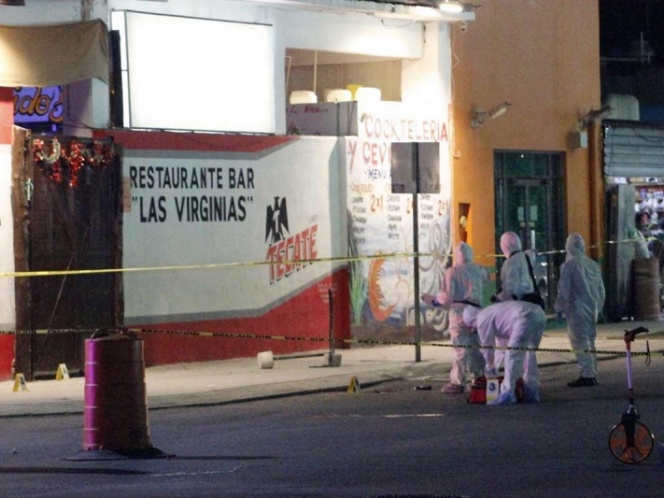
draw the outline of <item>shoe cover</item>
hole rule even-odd
[[[458,384],[448,383],[440,390],[444,394],[463,394],[465,390],[464,386]]]
[[[501,393],[497,398],[486,404],[493,406],[504,405],[509,405],[516,404],[517,402],[515,394],[510,392]]]
[[[536,403],[540,401],[540,396],[539,389],[535,387],[527,386],[529,385],[524,385],[524,397],[523,399],[524,403]]]

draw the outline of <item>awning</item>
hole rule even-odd
[[[630,178],[649,177],[664,178],[664,127],[660,125],[653,125],[629,121],[605,121],[603,123],[604,137],[604,173],[606,177],[619,177]]]
[[[52,25],[18,26],[8,26],[0,25],[0,86],[7,87],[28,86],[41,87],[65,84],[96,78],[108,83],[109,79],[108,46],[108,31],[104,22],[100,20]]]

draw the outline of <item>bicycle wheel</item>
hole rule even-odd
[[[613,456],[622,463],[631,464],[636,464],[640,463],[649,457],[653,450],[654,446],[654,435],[645,425],[636,420],[635,425],[634,443],[632,447],[628,445],[624,424],[621,422],[614,426],[610,433],[608,441],[610,450]]]

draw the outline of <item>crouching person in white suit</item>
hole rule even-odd
[[[540,386],[536,350],[539,346],[546,326],[546,315],[540,306],[529,302],[512,300],[494,304],[480,310],[469,307],[464,313],[464,321],[468,326],[477,328],[483,354],[486,361],[485,373],[487,377],[496,377],[495,350],[496,345],[507,347],[504,358],[504,376],[498,397],[489,404],[495,405],[515,404],[517,401],[515,391],[518,378],[524,378],[524,402],[538,402],[540,398]]]

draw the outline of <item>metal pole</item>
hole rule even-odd
[[[333,366],[333,357],[335,353],[334,337],[333,324],[333,293],[331,288],[328,289],[329,311],[329,347],[328,366]]]
[[[415,342],[415,362],[421,362],[420,332],[420,316],[419,303],[420,299],[419,282],[419,239],[418,206],[419,180],[419,156],[415,151],[414,158],[414,174],[415,186],[413,198],[413,225],[414,279],[414,310]]]

